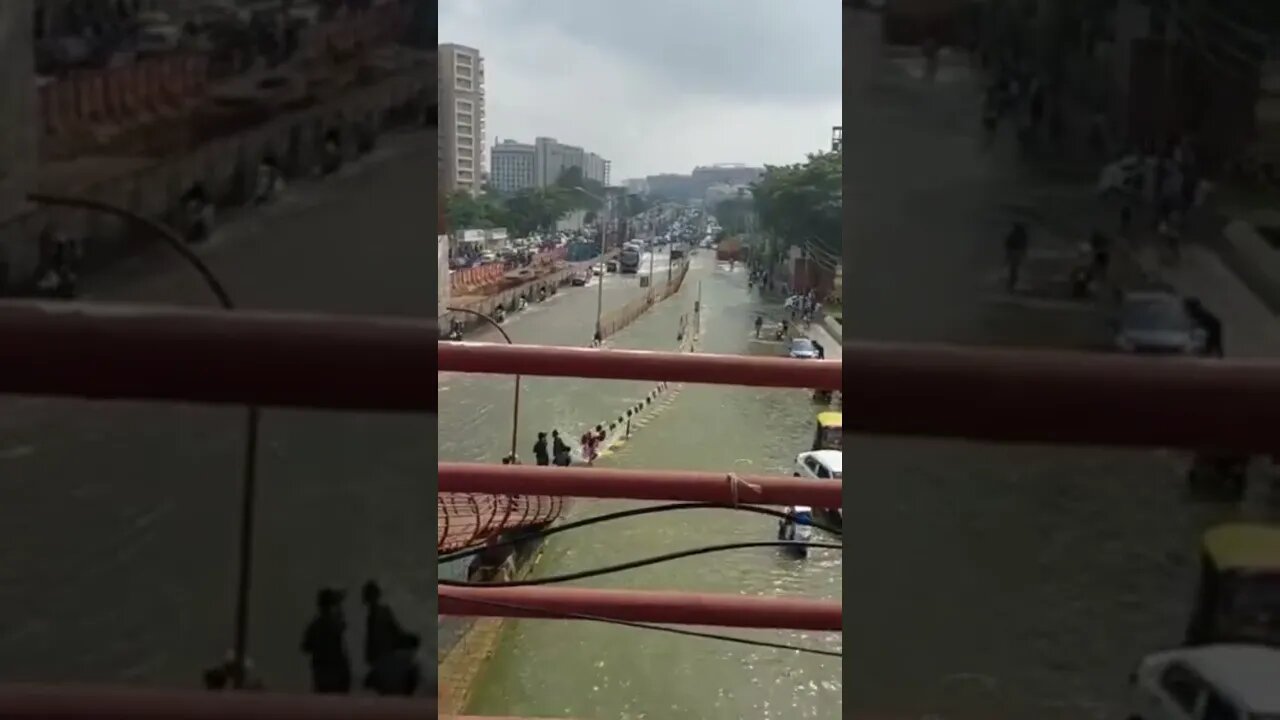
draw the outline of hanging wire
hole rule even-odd
[[[710,502],[696,502],[651,505],[594,516],[548,528],[528,531],[512,537],[498,540],[488,544],[438,555],[438,563],[442,564],[478,555],[491,548],[513,546],[533,540],[544,540],[552,535],[597,524],[646,515],[701,509],[727,510],[771,516],[780,519],[789,519],[788,513],[771,508],[755,505],[734,505]],[[811,526],[838,537],[842,535],[841,529],[820,522],[810,521]]]
[[[702,546],[621,563],[564,574],[512,581],[484,582],[474,582],[440,579],[438,585],[464,587],[522,587],[559,584],[589,578],[616,574],[643,567],[661,564],[690,557],[734,550],[768,547],[798,549],[802,547],[843,551],[843,544],[778,540],[774,541],[755,541]]]

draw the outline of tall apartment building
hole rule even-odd
[[[482,56],[477,49],[454,44],[441,44],[438,49],[439,143],[440,182],[444,191],[450,193],[460,190],[477,193],[484,183],[486,166],[484,162],[485,138],[484,71]]]
[[[499,141],[490,150],[491,166],[489,183],[492,188],[500,192],[513,192],[537,186],[535,168],[536,146],[508,139]]]

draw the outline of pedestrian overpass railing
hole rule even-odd
[[[1212,449],[1274,454],[1274,428],[1280,419],[1280,365],[1227,360],[1147,360],[1129,357],[923,346],[845,345],[842,356],[850,367],[850,388],[841,384],[842,362],[748,357],[439,342],[434,322],[72,304],[0,303],[0,393],[402,412],[435,412],[438,393],[421,374],[434,353],[440,371],[642,380],[841,390],[853,412],[846,421],[853,432],[991,441]],[[662,623],[841,630],[842,608],[838,602],[660,592],[622,592],[576,588],[463,586],[439,588],[440,613],[555,618],[582,616]],[[840,505],[838,483],[779,477],[740,477],[730,474],[636,472],[441,463],[440,491],[499,495],[598,496],[783,504]],[[40,688],[0,685],[0,716],[23,720],[100,717],[163,718],[363,718],[377,720],[430,716],[432,702],[246,694],[174,693],[70,687]]]

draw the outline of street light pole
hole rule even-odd
[[[517,454],[519,411],[522,379],[520,374],[515,374],[515,381],[513,406],[510,455],[514,464]],[[472,309],[448,306],[446,311],[466,313],[477,317],[486,322],[500,333],[508,344],[514,343],[499,323],[489,316]]]
[[[600,268],[600,277],[598,282],[597,307],[595,326],[595,337],[603,341],[602,328],[602,320],[604,285],[607,269],[607,263],[605,258],[606,250],[606,233],[608,222],[610,205],[609,198],[605,197],[602,210],[603,214],[601,218]]]

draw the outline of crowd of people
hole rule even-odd
[[[532,450],[538,467],[552,465],[562,467],[572,466],[572,449],[557,430],[552,430],[549,437],[547,432],[539,432]],[[603,444],[607,438],[607,432],[603,425],[597,423],[595,427],[583,433],[579,439],[580,454],[587,465],[592,465],[599,456]]]
[[[366,608],[366,630],[363,656],[366,664],[364,687],[381,695],[414,695],[421,681],[421,671],[416,657],[420,642],[419,636],[404,629],[383,597],[381,588],[375,581],[367,581],[362,588],[362,600]],[[343,609],[344,591],[325,587],[317,593],[317,615],[306,627],[300,650],[309,657],[313,692],[325,694],[345,694],[352,692],[353,682],[352,664],[345,637],[347,625]]]

